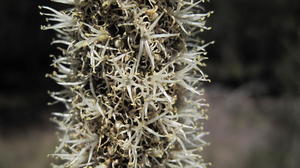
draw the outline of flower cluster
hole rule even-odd
[[[68,9],[60,11],[41,5],[41,15],[46,15],[49,25],[40,27],[44,30],[50,29],[57,32],[57,37],[52,43],[57,45],[62,54],[53,57],[53,66],[56,70],[46,76],[53,79],[64,88],[62,91],[49,93],[56,101],[65,104],[66,112],[54,112],[53,121],[57,123],[60,131],[59,145],[51,156],[59,160],[52,167],[65,167],[76,168],[80,167],[95,168],[160,168],[204,168],[208,165],[201,158],[201,149],[208,144],[203,138],[208,132],[203,131],[202,121],[207,119],[206,110],[208,106],[203,96],[202,82],[209,81],[201,69],[204,65],[203,60],[207,59],[205,49],[209,44],[198,38],[198,33],[209,28],[205,26],[205,22],[212,12],[207,12],[200,6],[205,0],[51,0],[56,2],[69,5]]]

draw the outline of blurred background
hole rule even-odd
[[[206,87],[207,98],[211,105],[206,129],[212,133],[206,138],[211,144],[205,151],[205,159],[213,163],[214,168],[300,168],[300,95],[300,80],[299,76],[300,70],[300,0],[266,0],[260,1],[238,0],[212,0],[207,8],[216,11],[207,24],[213,27],[212,31],[204,32],[203,37],[208,41],[216,41],[216,44],[208,48],[209,56],[205,70],[213,82]],[[55,126],[49,120],[50,112],[63,110],[63,106],[46,106],[47,102],[52,101],[47,94],[47,90],[58,90],[57,85],[51,80],[44,77],[46,73],[51,72],[49,67],[51,60],[48,55],[57,53],[54,47],[49,44],[54,35],[52,31],[43,32],[39,29],[41,24],[45,23],[38,10],[37,5],[56,5],[45,1],[23,0],[1,1],[0,10],[0,80],[0,168],[44,168],[49,167],[49,160],[46,155],[52,152],[56,143]]]

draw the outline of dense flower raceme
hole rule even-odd
[[[59,167],[114,168],[204,168],[208,165],[201,157],[202,148],[209,144],[202,138],[208,133],[203,130],[203,122],[207,117],[206,110],[208,106],[203,97],[203,89],[200,88],[203,81],[208,81],[207,77],[200,68],[206,65],[202,61],[206,59],[206,48],[210,43],[204,43],[199,37],[199,32],[208,29],[205,25],[205,21],[212,12],[205,12],[201,5],[205,0],[51,0],[60,3],[67,4],[70,8],[60,11],[41,5],[41,14],[46,16],[49,25],[40,27],[44,30],[50,29],[57,32],[57,37],[52,43],[57,45],[62,55],[53,56],[53,66],[56,70],[47,76],[53,79],[64,88],[62,91],[49,93],[58,102],[62,102],[66,107],[66,112],[54,112],[53,121],[57,123],[60,131],[60,142],[52,156],[58,160],[52,167]]]

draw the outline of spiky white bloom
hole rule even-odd
[[[61,133],[58,145],[54,153],[50,155],[60,160],[58,165],[53,164],[53,167],[70,167],[119,168],[123,167],[134,168],[159,167],[166,168],[205,168],[208,164],[204,162],[201,156],[202,148],[209,144],[202,138],[207,134],[202,127],[202,121],[207,119],[206,110],[208,106],[203,97],[203,89],[201,89],[201,83],[209,80],[202,70],[207,53],[205,49],[210,43],[203,44],[195,35],[200,30],[209,29],[205,24],[205,20],[213,12],[207,12],[200,6],[203,0],[104,0],[94,1],[84,0],[50,0],[59,3],[70,5],[69,9],[60,11],[44,6],[40,7],[42,11],[41,14],[48,17],[46,21],[52,23],[46,26],[42,26],[43,31],[50,29],[58,32],[57,38],[52,43],[60,46],[61,55],[53,57],[53,66],[56,70],[47,76],[54,80],[65,89],[59,92],[51,92],[50,96],[57,102],[65,104],[66,112],[53,112],[53,121],[57,123]]]

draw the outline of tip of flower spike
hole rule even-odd
[[[41,30],[46,30],[46,26],[42,25],[40,27]]]
[[[44,6],[39,5],[38,8],[40,9],[44,9],[48,7]]]
[[[210,17],[213,13],[214,15],[214,11],[211,11],[207,13],[207,17]]]
[[[51,0],[51,1],[64,4],[73,5],[76,3],[80,2],[80,0]]]

